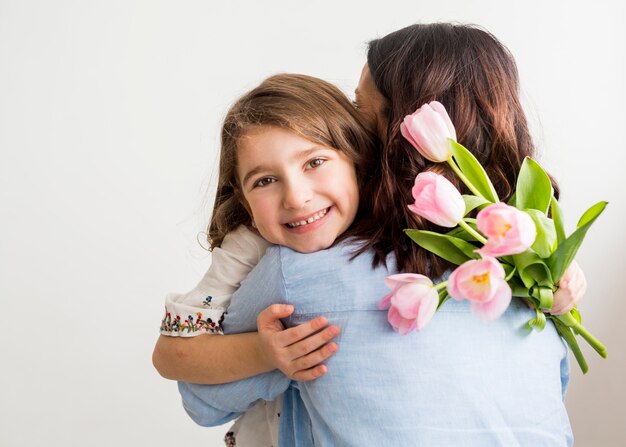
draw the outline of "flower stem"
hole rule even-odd
[[[586,340],[597,353],[604,358],[607,356],[606,351],[606,347],[579,323],[573,316],[570,312],[564,314],[554,316],[559,320],[567,326],[573,329]]]
[[[460,226],[464,229],[471,235],[477,239],[477,240],[483,244],[487,243],[487,239],[475,230],[463,220],[462,219],[459,223]]]
[[[451,156],[447,161],[447,162],[461,180],[470,190],[475,196],[481,197],[486,199],[482,193],[478,191],[475,187],[469,180],[462,172]]]
[[[448,281],[446,280],[447,281],[443,281],[433,286],[436,289],[434,290],[438,290],[438,291],[445,287],[446,287]]]

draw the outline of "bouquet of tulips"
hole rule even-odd
[[[513,296],[522,297],[535,309],[537,315],[528,322],[529,329],[543,330],[547,319],[552,320],[558,332],[567,343],[584,373],[589,369],[577,342],[576,335],[582,336],[602,357],[606,357],[606,347],[583,327],[580,314],[576,308],[559,316],[549,314],[557,284],[574,258],[589,228],[606,207],[607,202],[599,202],[587,210],[580,219],[574,232],[566,237],[561,210],[554,194],[550,178],[536,161],[525,158],[518,176],[515,193],[507,203],[500,202],[497,194],[483,167],[470,152],[456,141],[455,129],[443,105],[435,101],[421,107],[401,123],[401,133],[423,156],[434,162],[446,162],[473,194],[464,196],[444,177],[430,171],[417,174],[412,192],[415,202],[408,207],[414,213],[439,226],[452,229],[445,234],[413,229],[405,230],[409,237],[421,247],[458,266],[445,281],[435,285],[426,276],[408,273],[388,276],[385,283],[393,290],[380,303],[380,309],[389,309],[388,319],[394,329],[403,334],[420,329],[428,323],[438,308],[448,299],[469,300],[472,312],[476,317],[488,321],[496,319],[506,310]],[[475,219],[466,216],[477,211]]]

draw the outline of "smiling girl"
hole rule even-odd
[[[221,337],[195,336],[223,333],[221,324],[233,293],[271,244],[285,246],[302,253],[310,253],[329,248],[344,236],[359,213],[359,190],[371,167],[376,138],[366,128],[362,117],[343,93],[327,82],[309,76],[284,74],[270,77],[235,103],[227,114],[223,125],[218,188],[209,231],[209,240],[212,250],[212,265],[198,286],[187,294],[167,296],[166,313],[153,358],[155,366],[164,377],[198,383],[225,383],[276,369],[293,379],[306,381],[321,377],[328,369],[321,363],[336,352],[337,344],[329,341],[340,333],[337,326],[328,326],[325,317],[316,318],[295,328],[284,329],[279,319],[288,316],[292,310],[272,305],[258,316],[258,333],[238,334]],[[225,437],[228,445],[249,446],[277,446],[277,423],[281,402],[280,398],[272,402],[261,401],[243,415]]]

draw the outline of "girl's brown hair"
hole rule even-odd
[[[212,216],[208,230],[208,238],[211,248],[219,247],[225,235],[241,225],[251,226],[251,218],[243,204],[243,197],[237,176],[237,148],[241,139],[251,129],[266,126],[278,127],[291,131],[312,142],[336,149],[346,154],[354,163],[360,190],[364,184],[374,157],[373,152],[377,140],[374,134],[367,129],[361,116],[348,99],[338,88],[327,82],[313,77],[295,74],[279,74],[269,78],[239,99],[228,112],[222,126],[218,185]],[[363,214],[358,211],[357,220]]]
[[[520,101],[517,67],[510,52],[490,33],[473,26],[437,23],[412,25],[369,43],[367,62],[374,84],[385,99],[384,120],[388,123],[387,136],[376,162],[380,167],[377,178],[366,185],[361,197],[370,199],[371,219],[361,221],[353,231],[363,242],[360,253],[372,247],[375,252],[374,265],[384,263],[387,255],[393,251],[399,269],[438,277],[450,266],[446,262],[411,242],[402,230],[408,228],[443,230],[413,214],[406,208],[412,202],[411,189],[416,175],[423,170],[434,170],[443,174],[463,190],[456,177],[446,164],[435,164],[424,158],[400,135],[400,124],[404,117],[425,103],[436,100],[445,106],[455,126],[458,141],[472,151],[485,168],[502,200],[508,199],[514,191],[517,175],[525,156],[534,156],[535,150]]]

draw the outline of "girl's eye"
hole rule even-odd
[[[307,163],[307,166],[311,168],[315,168],[321,166],[326,161],[325,159],[317,158],[312,160]]]
[[[263,187],[275,182],[276,181],[274,178],[268,177],[264,177],[254,182],[253,186],[254,188],[259,187]]]

